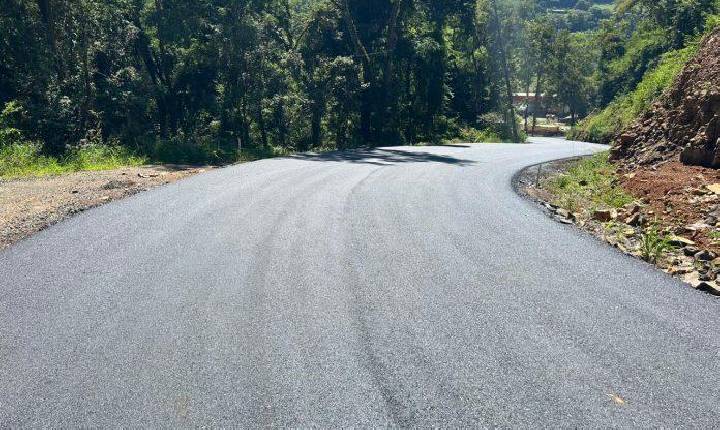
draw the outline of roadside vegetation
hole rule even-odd
[[[0,21],[0,109],[7,113],[0,119],[2,175],[50,174],[139,163],[222,164],[308,151],[396,145],[439,144],[449,140],[518,141],[517,117],[511,108],[514,54],[504,42],[512,32],[514,0],[432,1],[270,0],[250,3],[207,1],[148,2],[69,0],[45,1],[7,0]],[[596,19],[589,9],[575,14],[583,19]],[[479,124],[477,119],[490,115],[499,122]]]
[[[600,153],[593,156],[577,160],[548,163],[538,170],[534,168],[525,170],[518,181],[527,194],[543,203],[553,218],[564,224],[573,224],[617,248],[621,252],[648,262],[697,289],[720,296],[720,171],[684,166],[678,161],[666,163],[659,166],[641,166],[629,172],[618,173],[617,166],[608,161],[608,153]]]
[[[567,137],[574,140],[581,140],[608,144],[639,117],[649,109],[652,103],[670,87],[685,65],[697,51],[702,38],[720,25],[720,1],[677,5],[673,4],[641,2],[620,3],[616,23],[621,28],[638,17],[631,13],[639,6],[657,14],[645,17],[627,39],[623,40],[614,29],[604,28],[597,34],[597,40],[603,43],[600,54],[600,62],[594,77],[596,93],[593,113],[568,132]]]
[[[108,170],[128,166],[139,166],[146,162],[146,158],[135,156],[126,149],[118,146],[96,145],[91,145],[75,148],[66,155],[60,158],[42,155],[41,145],[29,142],[21,142],[0,146],[0,178],[14,178],[32,176],[56,175],[70,172]]]
[[[220,164],[284,155],[297,151],[319,151],[362,147],[470,142],[524,142],[524,131],[543,121],[514,99],[517,92],[541,95],[570,124],[592,112],[598,113],[578,127],[573,137],[604,142],[641,112],[665,88],[694,49],[693,42],[718,19],[720,0],[676,2],[589,0],[489,0],[416,1],[278,0],[251,2],[242,8],[215,1],[150,2],[58,0],[49,9],[47,1],[7,0],[0,21],[0,105],[0,153],[3,176],[58,173],[139,163]]]
[[[668,235],[655,220],[649,220],[640,216],[640,206],[637,199],[622,187],[616,166],[609,162],[609,152],[605,151],[573,162],[558,173],[550,175],[539,184],[539,188],[545,191],[550,203],[569,218],[625,251],[653,264],[660,263],[674,249]]]
[[[568,135],[569,139],[595,142],[607,144],[624,129],[649,109],[653,101],[668,89],[689,59],[697,52],[698,44],[693,43],[682,49],[673,51],[663,54],[658,65],[646,73],[635,89],[628,93],[620,95],[606,107],[597,113],[592,115],[570,131]]]
[[[590,213],[595,210],[611,208],[618,209],[632,203],[635,199],[619,186],[616,169],[609,161],[609,152],[605,151],[590,157],[582,159],[575,163],[566,172],[547,179],[543,185],[553,196],[553,204],[567,209],[573,212],[585,212]]]
[[[653,224],[642,232],[639,242],[640,256],[646,261],[654,264],[659,262],[673,247],[667,235],[663,234],[655,224]]]

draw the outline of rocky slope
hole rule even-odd
[[[612,159],[620,162],[621,166],[629,169],[638,165],[651,165],[666,161],[681,160],[684,164],[716,168],[720,168],[720,27],[704,38],[698,53],[683,70],[667,93],[654,103],[651,109],[618,137],[612,150]]]

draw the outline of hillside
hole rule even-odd
[[[629,127],[616,139],[612,154],[612,158],[626,165],[647,165],[679,158],[686,164],[720,168],[720,28],[705,37],[697,54],[685,67],[668,90],[652,105],[650,109]]]

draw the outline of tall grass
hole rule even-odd
[[[62,158],[56,158],[42,155],[40,144],[29,142],[17,142],[0,146],[0,178],[12,178],[32,176],[45,176],[80,171],[87,171],[108,170],[126,166],[137,166],[146,163],[145,158],[135,156],[127,149],[115,146],[89,145],[71,150],[67,156]]]

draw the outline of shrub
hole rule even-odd
[[[447,143],[494,143],[503,142],[504,140],[500,134],[491,129],[486,129],[480,130],[468,127],[462,127],[459,131],[456,137],[444,141]]]
[[[199,165],[200,164],[217,164],[230,159],[229,155],[221,148],[219,144],[214,144],[209,141],[195,141],[181,138],[180,136],[169,139],[158,140],[152,150],[152,158],[161,162]]]

